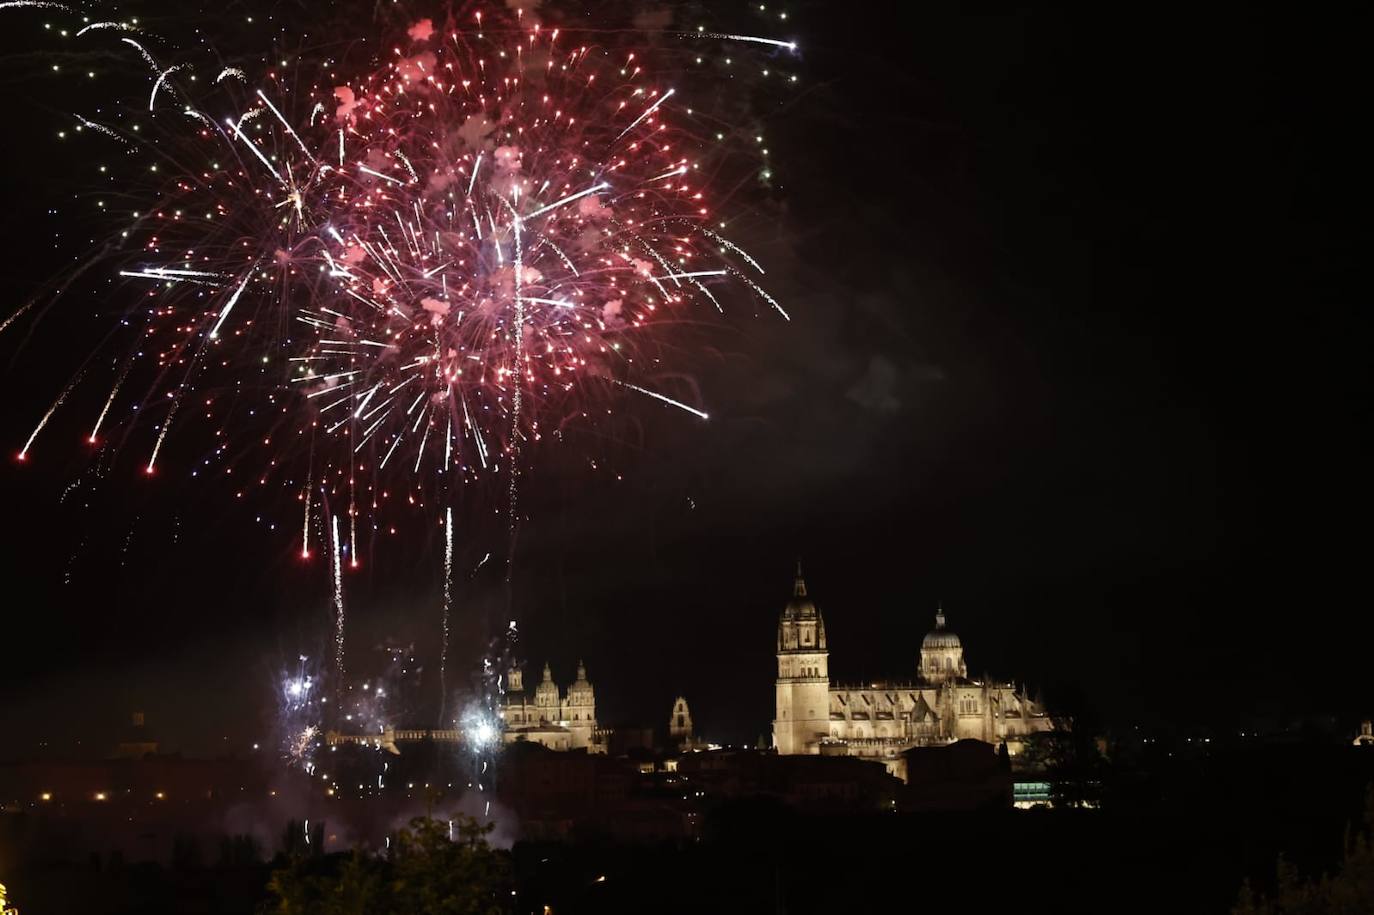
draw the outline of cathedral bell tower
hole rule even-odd
[[[828,652],[823,617],[809,598],[799,562],[793,595],[781,614],[777,640],[778,675],[776,682],[776,710],[773,725],[773,745],[780,755],[818,753],[820,740],[829,735],[829,695]]]

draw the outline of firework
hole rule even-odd
[[[294,671],[281,675],[279,693],[279,729],[283,756],[289,765],[298,766],[308,772],[313,772],[315,754],[320,744],[321,701],[318,676],[312,672],[308,657],[302,654]]]
[[[90,432],[138,417],[155,425],[143,470],[155,473],[169,435],[190,416],[204,416],[224,442],[237,434],[259,446],[214,451],[225,472],[258,451],[256,481],[287,486],[305,501],[301,556],[310,556],[311,478],[325,497],[347,485],[349,504],[345,549],[357,566],[358,491],[370,492],[372,518],[393,489],[405,494],[508,474],[508,508],[514,524],[519,476],[527,450],[620,392],[707,419],[707,411],[663,385],[659,367],[674,325],[731,307],[787,313],[760,284],[764,268],[739,243],[726,237],[711,179],[730,169],[715,141],[720,123],[695,111],[683,62],[706,42],[739,42],[775,56],[796,50],[791,40],[724,32],[657,33],[648,48],[628,30],[542,23],[524,12],[495,9],[445,21],[420,20],[367,64],[306,57],[286,75],[180,59],[123,22],[86,23],[80,39],[129,50],[149,81],[141,97],[83,127],[152,154],[146,178],[158,183],[107,259],[110,275],[122,278],[144,331],[119,366]],[[23,458],[80,378],[63,389],[23,444]],[[289,452],[309,443],[310,471],[291,480]],[[237,405],[249,397],[258,425],[244,424]],[[144,410],[121,409],[121,397],[140,397]],[[152,391],[138,391],[131,379],[151,378]]]
[[[300,557],[311,558],[313,536],[330,564],[333,643],[320,670],[307,676],[305,659],[281,687],[282,749],[289,761],[311,769],[328,703],[338,726],[376,736],[392,722],[382,689],[354,691],[346,679],[344,569],[360,565],[359,531],[381,530],[380,511],[403,504],[440,512],[445,541],[439,685],[445,695],[454,582],[455,512],[463,486],[501,494],[513,554],[522,474],[541,444],[627,403],[667,408],[704,422],[711,416],[673,361],[678,328],[736,308],[787,320],[785,308],[763,287],[764,267],[732,234],[734,193],[750,176],[769,177],[763,136],[729,126],[744,102],[692,73],[711,42],[767,57],[766,75],[797,50],[790,40],[722,31],[644,31],[611,21],[561,19],[511,3],[435,21],[421,18],[379,43],[374,32],[317,39],[288,66],[197,58],[129,21],[74,22],[75,39],[103,59],[117,53],[130,63],[138,86],[125,100],[83,97],[69,129],[89,143],[113,147],[139,170],[117,180],[120,200],[133,200],[116,231],[35,313],[47,311],[87,270],[110,281],[99,297],[119,315],[99,360],[88,358],[15,438],[19,460],[29,461],[56,413],[91,404],[80,430],[89,443],[135,449],[143,473],[152,477],[191,423],[205,426],[214,443],[191,473],[221,474],[301,500]],[[472,701],[457,716],[484,774],[500,739],[499,696],[516,635],[491,640]],[[20,0],[0,7],[80,17],[61,3]],[[1,333],[31,310],[31,302],[0,322]],[[697,107],[727,99],[730,111],[711,113]],[[89,399],[76,389],[101,385]]]

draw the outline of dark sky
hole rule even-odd
[[[1086,15],[919,5],[901,15],[834,3],[790,6],[789,29],[802,45],[802,92],[758,115],[775,155],[775,178],[750,244],[795,320],[748,314],[726,320],[690,364],[712,421],[651,407],[604,453],[606,471],[556,456],[527,474],[524,525],[509,590],[496,563],[462,580],[452,669],[471,669],[483,625],[512,613],[521,623],[520,654],[568,679],[579,656],[588,662],[603,722],[662,721],[680,691],[708,736],[749,742],[769,729],[774,628],[798,554],[827,623],[836,677],[909,676],[939,600],[964,641],[970,667],[1062,693],[1081,691],[1114,723],[1227,723],[1266,712],[1369,713],[1368,534],[1367,365],[1353,266],[1365,223],[1355,199],[1364,109],[1353,21],[1103,8]],[[300,651],[323,652],[330,600],[324,564],[297,564],[293,535],[255,520],[295,517],[295,509],[249,504],[212,485],[150,487],[126,460],[106,476],[89,510],[58,502],[68,483],[93,471],[76,447],[36,467],[0,466],[0,569],[4,582],[0,716],[26,729],[5,754],[22,754],[31,738],[96,740],[137,706],[179,747],[241,746],[262,733],[272,674]],[[39,66],[38,15],[5,19],[5,251],[0,270],[7,315],[74,251],[52,247],[51,219],[66,219],[49,138],[62,118]],[[387,635],[432,649],[437,633],[440,541],[413,535],[381,542],[347,584],[356,666]],[[11,455],[85,353],[6,332],[0,420]],[[503,543],[477,518],[462,546],[465,569]]]

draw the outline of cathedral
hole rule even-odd
[[[594,690],[586,675],[585,665],[578,662],[576,678],[564,694],[553,680],[550,666],[546,663],[543,669],[543,678],[530,696],[524,689],[522,671],[518,666],[507,673],[507,689],[498,710],[503,723],[504,742],[509,743],[520,741],[536,742],[554,750],[586,749],[590,752],[606,752],[606,734],[597,729]]]
[[[902,752],[913,747],[936,746],[971,737],[994,745],[1005,743],[1013,756],[1020,752],[1024,737],[1054,728],[1044,709],[1011,683],[969,678],[959,637],[947,628],[942,608],[936,615],[935,628],[923,638],[916,678],[855,685],[834,684],[829,677],[827,640],[823,616],[809,596],[799,568],[793,595],[780,616],[777,640],[776,716],[773,725],[773,744],[779,755],[816,754],[856,756],[882,761],[894,775],[904,776]]]

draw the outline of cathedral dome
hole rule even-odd
[[[942,608],[937,612],[936,621],[936,628],[926,634],[922,642],[922,649],[948,649],[961,648],[961,643],[958,635],[945,628],[945,619]]]
[[[591,705],[594,701],[594,689],[587,678],[584,664],[579,660],[577,670],[577,678],[569,688],[567,695],[568,703],[576,705]]]
[[[559,689],[553,681],[550,666],[546,662],[543,672],[543,680],[535,689],[535,702],[537,706],[547,708],[557,708],[561,701],[561,694]]]

